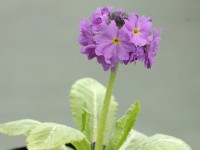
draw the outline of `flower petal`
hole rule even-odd
[[[117,46],[118,58],[123,61],[126,60],[130,59],[129,58],[129,53],[127,52],[127,48],[126,50],[123,46]]]

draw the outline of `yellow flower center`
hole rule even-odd
[[[133,32],[135,35],[139,34],[139,31],[136,27],[133,31]]]
[[[120,40],[118,38],[115,38],[114,37],[113,42],[115,45],[120,44]]]

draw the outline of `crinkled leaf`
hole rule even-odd
[[[143,143],[136,148],[131,150],[192,150],[189,145],[188,145],[184,142],[181,140],[171,136],[159,134],[158,134],[156,135],[155,135],[151,137]]]
[[[107,150],[118,150],[126,139],[128,135],[136,120],[136,116],[137,116],[140,110],[140,106],[139,102],[135,102],[134,105],[131,106],[124,116],[117,121],[115,129],[109,140],[107,144]]]
[[[79,128],[88,138],[91,142],[95,142],[96,141],[98,125],[99,123],[99,119],[102,107],[106,89],[104,86],[95,80],[90,78],[79,79],[73,86],[70,92],[70,103],[71,111],[73,115],[73,118],[75,122]],[[112,97],[110,105],[109,112],[108,116],[109,120],[106,125],[105,135],[104,139],[107,140],[107,138],[111,131],[116,117],[117,105],[116,100],[115,102],[114,97]]]
[[[129,134],[124,143],[123,143],[119,149],[120,150],[133,150],[137,147],[142,143],[146,141],[145,140],[149,139],[148,138],[147,136],[141,133],[134,130],[131,130]]]
[[[1,133],[12,136],[22,135],[26,135],[27,136],[31,130],[35,128],[37,126],[41,124],[40,122],[34,120],[26,119],[22,119],[24,120],[19,120],[5,123],[1,124],[0,125],[0,133]]]
[[[79,131],[75,129],[68,127],[64,125],[52,123],[43,123],[35,128],[31,131],[27,138],[27,146],[29,150],[46,150],[56,148],[63,145],[67,143],[70,143],[74,145],[77,149],[78,150],[84,149],[85,150],[89,150],[90,148],[90,144],[84,134],[83,134]]]

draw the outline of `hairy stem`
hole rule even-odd
[[[108,81],[108,83],[106,92],[103,105],[101,114],[99,124],[97,136],[97,139],[96,143],[95,150],[102,150],[104,138],[104,133],[107,119],[110,103],[113,90],[115,80],[118,68],[118,64],[116,64],[115,67],[115,71],[110,73],[109,83]]]

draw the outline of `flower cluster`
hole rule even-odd
[[[126,64],[139,61],[143,61],[146,68],[151,68],[155,61],[155,56],[159,50],[158,46],[160,41],[160,35],[161,31],[156,29],[152,30],[152,19],[148,17],[142,16],[138,16],[134,11],[128,15],[125,10],[119,9],[115,11],[113,7],[105,7],[103,8],[97,8],[95,12],[92,15],[89,21],[84,18],[80,24],[80,31],[81,33],[78,38],[78,42],[82,45],[81,49],[81,53],[87,55],[88,59],[96,58],[103,67],[105,71],[109,70],[113,71],[115,64],[119,63]]]

